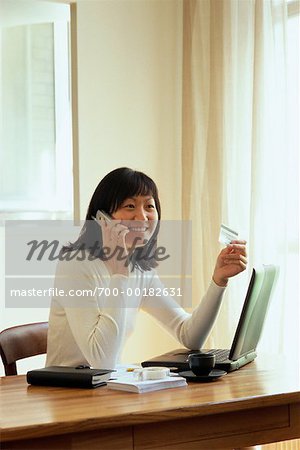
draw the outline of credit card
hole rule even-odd
[[[225,245],[229,245],[232,240],[237,240],[238,238],[238,232],[235,231],[227,226],[223,224],[222,223],[220,229],[219,242]]]

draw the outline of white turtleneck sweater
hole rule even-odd
[[[144,272],[136,270],[127,277],[115,275],[110,276],[104,262],[98,259],[79,261],[74,259],[70,261],[59,261],[57,269],[55,287],[56,294],[52,299],[49,321],[48,344],[46,366],[58,365],[73,366],[84,364],[100,368],[114,368],[119,361],[119,357],[127,338],[133,331],[137,314],[140,308],[150,314],[185,347],[193,349],[201,348],[214,323],[220,308],[225,288],[220,287],[212,281],[207,292],[202,299],[198,307],[190,314],[185,311],[171,295],[151,295],[156,293],[162,294],[163,286],[155,270]],[[149,288],[153,288],[148,296]]]

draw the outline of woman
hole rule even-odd
[[[150,287],[154,293],[163,286],[154,269],[157,264],[156,257],[156,241],[161,215],[160,204],[156,185],[147,175],[127,168],[119,168],[107,174],[97,187],[92,197],[81,234],[76,242],[63,249],[64,258],[58,263],[55,286],[57,291],[64,290],[65,296],[52,298],[49,322],[47,366],[54,365],[76,366],[81,364],[101,368],[114,368],[117,363],[125,342],[133,330],[136,316],[139,309],[146,311],[156,318],[186,348],[201,348],[212,327],[217,316],[228,279],[245,270],[247,263],[245,241],[234,241],[219,253],[208,291],[192,314],[185,312],[171,296],[158,296],[148,295]]]

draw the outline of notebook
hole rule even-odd
[[[90,388],[95,388],[106,384],[106,381],[110,378],[112,370],[108,369],[94,369],[83,366],[74,367],[56,366],[51,366],[40,369],[31,370],[27,372],[27,384],[49,386],[69,387]]]
[[[188,350],[183,348],[174,350],[141,363],[143,367],[154,366],[159,366],[172,367],[174,371],[190,370],[187,359],[189,354],[197,352],[215,353],[216,357],[216,362],[215,369],[220,369],[228,372],[236,370],[255,359],[257,355],[256,348],[260,338],[272,292],[279,273],[278,267],[271,265],[264,265],[261,267],[253,270],[247,291],[245,300],[232,344],[231,349],[198,349]]]

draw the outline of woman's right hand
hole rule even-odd
[[[106,219],[97,220],[97,223],[101,226],[102,235],[102,239],[104,255],[103,259],[110,272],[112,275],[117,274],[123,275],[129,277],[129,263],[128,259],[129,253],[127,249],[125,240],[126,236],[129,232],[129,229],[125,226],[121,224],[121,220],[116,220],[112,219],[109,223]]]

